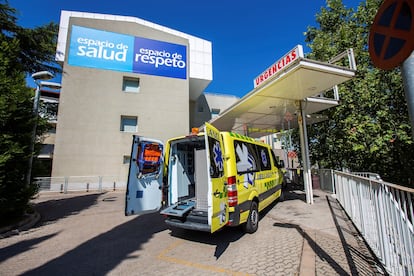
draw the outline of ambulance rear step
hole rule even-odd
[[[210,232],[211,228],[209,224],[208,226],[208,220],[207,216],[203,217],[190,215],[185,219],[187,220],[183,221],[178,218],[170,217],[167,219],[165,221],[167,225],[172,226],[178,228],[193,230],[199,231]]]

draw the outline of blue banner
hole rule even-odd
[[[68,64],[74,66],[88,67],[101,69],[121,71],[160,76],[185,79],[187,71],[186,46],[154,40],[88,28],[73,25],[72,30],[69,53]]]

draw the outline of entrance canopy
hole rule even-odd
[[[239,101],[224,111],[217,117],[211,121],[211,124],[223,131],[230,131],[250,136],[256,138],[278,132],[289,127],[294,128],[298,126],[298,117],[300,110],[299,102],[302,101],[302,108],[307,115],[307,123],[313,123],[325,119],[315,113],[337,105],[339,97],[327,98],[321,95],[335,86],[344,82],[352,78],[356,74],[354,69],[337,66],[329,63],[320,62],[304,58],[302,54],[289,64],[273,74],[265,79],[261,78],[262,82]],[[270,72],[270,68],[264,72]]]
[[[324,97],[324,93],[339,84],[351,79],[355,74],[356,67],[352,49],[345,52],[332,59],[330,63],[326,63],[305,59],[303,55],[302,46],[299,45],[276,62],[255,79],[255,88],[239,101],[230,107],[209,123],[222,131],[226,130],[247,135],[256,138],[279,132],[284,129],[299,127],[304,177],[304,182],[307,203],[313,204],[313,197],[306,124],[325,120],[316,113],[338,104],[339,98],[335,90],[333,99]],[[331,64],[347,56],[350,68],[341,67]]]

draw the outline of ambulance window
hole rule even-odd
[[[252,172],[257,171],[258,171],[260,164],[259,166],[259,161],[257,156],[255,147],[253,144],[247,143],[240,141],[235,140],[234,142],[234,146],[236,158],[236,161],[237,171],[239,174]]]
[[[273,160],[274,165],[279,168],[280,168],[279,163],[279,159],[277,158],[276,157],[273,151],[271,151],[271,155]]]
[[[223,176],[224,172],[224,167],[223,169],[224,163],[223,154],[219,141],[209,136],[208,139],[210,158],[210,176],[213,178],[217,178]]]
[[[270,170],[271,168],[271,163],[268,148],[261,146],[257,146],[257,149],[259,157],[261,168],[261,170]]]
[[[139,169],[139,171],[142,175],[154,173],[158,173],[160,168],[163,150],[163,146],[161,144],[149,142],[144,142],[140,144],[139,143],[136,161]]]

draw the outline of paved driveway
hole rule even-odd
[[[303,275],[350,274],[363,271],[370,275],[372,271],[368,263],[369,259],[362,261],[358,254],[347,254],[346,246],[338,233],[339,222],[334,220],[328,206],[329,197],[324,194],[316,196],[314,205],[310,206],[303,202],[303,194],[292,193],[289,200],[276,204],[262,216],[258,232],[254,234],[243,234],[239,228],[227,228],[214,234],[177,229],[173,231],[167,228],[159,213],[140,216],[125,217],[123,213],[124,205],[124,192],[108,192],[101,194],[66,194],[42,195],[34,201],[37,210],[43,216],[41,222],[33,228],[20,234],[0,240],[0,275],[174,275]],[[345,243],[358,249],[359,245],[351,233],[346,237],[355,243]]]

